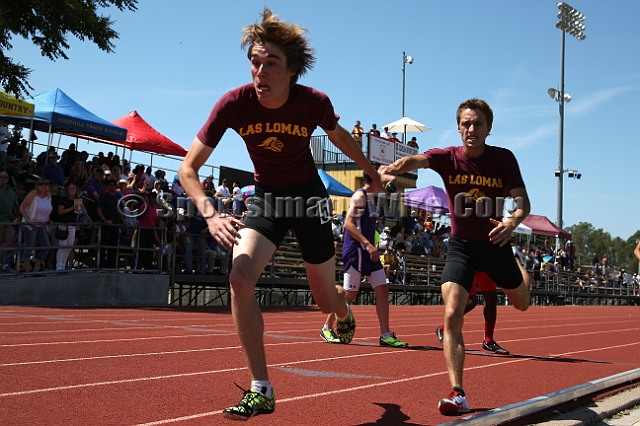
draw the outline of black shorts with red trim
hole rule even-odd
[[[473,284],[476,271],[485,272],[490,279],[498,286],[505,289],[516,289],[523,281],[522,274],[513,256],[513,252],[509,243],[501,247],[489,241],[468,241],[452,236],[449,239],[446,262],[442,277],[442,283],[453,282],[460,285],[470,292]]]

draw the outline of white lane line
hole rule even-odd
[[[61,386],[23,391],[9,392],[0,394],[0,398],[6,397],[27,395],[39,393],[57,391],[119,384],[178,378],[203,375],[223,373],[242,370],[246,370],[246,367],[231,368],[188,373],[183,373],[148,377],[116,380],[82,384]],[[363,354],[307,360],[296,361],[276,364],[270,364],[269,367],[280,367],[301,364],[358,358],[363,357],[381,355],[386,355],[403,352],[411,352],[409,351],[382,351]]]
[[[305,395],[276,400],[278,404],[312,398],[327,396],[347,392],[358,391],[375,387],[398,384],[447,374],[447,370],[435,373],[407,378],[393,380],[366,385],[329,391]],[[220,414],[223,410],[218,410],[179,417],[138,424],[134,426],[156,426],[199,418]],[[558,357],[581,353],[631,346],[640,344],[640,342],[627,344],[579,351],[576,351],[553,355]],[[523,358],[525,359],[508,360],[487,365],[465,368],[464,371],[470,371],[490,367],[494,367],[523,361],[532,360],[532,358]]]

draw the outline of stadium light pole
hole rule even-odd
[[[571,101],[571,96],[565,94],[564,87],[564,70],[565,48],[565,33],[568,33],[579,40],[584,40],[586,37],[583,32],[586,28],[584,24],[585,16],[566,3],[562,2],[557,3],[558,10],[556,27],[561,30],[561,56],[560,79],[559,90],[549,89],[548,92],[550,96],[559,102],[559,136],[558,167],[555,174],[558,176],[557,195],[557,220],[556,225],[562,229],[563,203],[563,177],[564,173],[563,164],[563,144],[564,122],[564,103]]]
[[[401,67],[402,73],[402,118],[406,117],[405,116],[405,69],[406,63],[412,64],[414,60],[412,56],[407,56],[403,50],[402,55],[402,69]],[[406,126],[403,135],[403,143],[406,143]]]

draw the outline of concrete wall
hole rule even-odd
[[[165,275],[106,273],[87,273],[83,274],[55,275],[43,277],[34,277],[20,278],[13,280],[0,281],[0,305],[64,306],[163,306],[168,304],[168,296],[170,277]]]

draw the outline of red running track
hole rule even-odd
[[[0,307],[0,423],[4,425],[192,425],[235,424],[223,419],[219,411],[238,402],[242,395],[232,382],[248,387],[250,382],[228,308],[189,310],[173,308],[68,308]],[[276,413],[250,419],[252,425],[434,425],[453,420],[438,413],[437,401],[448,393],[449,386],[441,347],[433,331],[442,320],[443,306],[391,306],[391,327],[401,339],[411,343],[409,350],[378,347],[379,328],[374,306],[353,306],[358,328],[353,342],[348,345],[328,345],[318,336],[325,317],[317,308],[264,308],[266,350],[271,380],[277,396]],[[467,315],[464,333],[467,349],[464,386],[473,412],[493,409],[640,367],[640,307],[539,307],[535,306],[522,314],[511,307],[499,307],[495,339],[513,355],[498,356],[481,350],[483,333],[482,310],[478,308]]]

